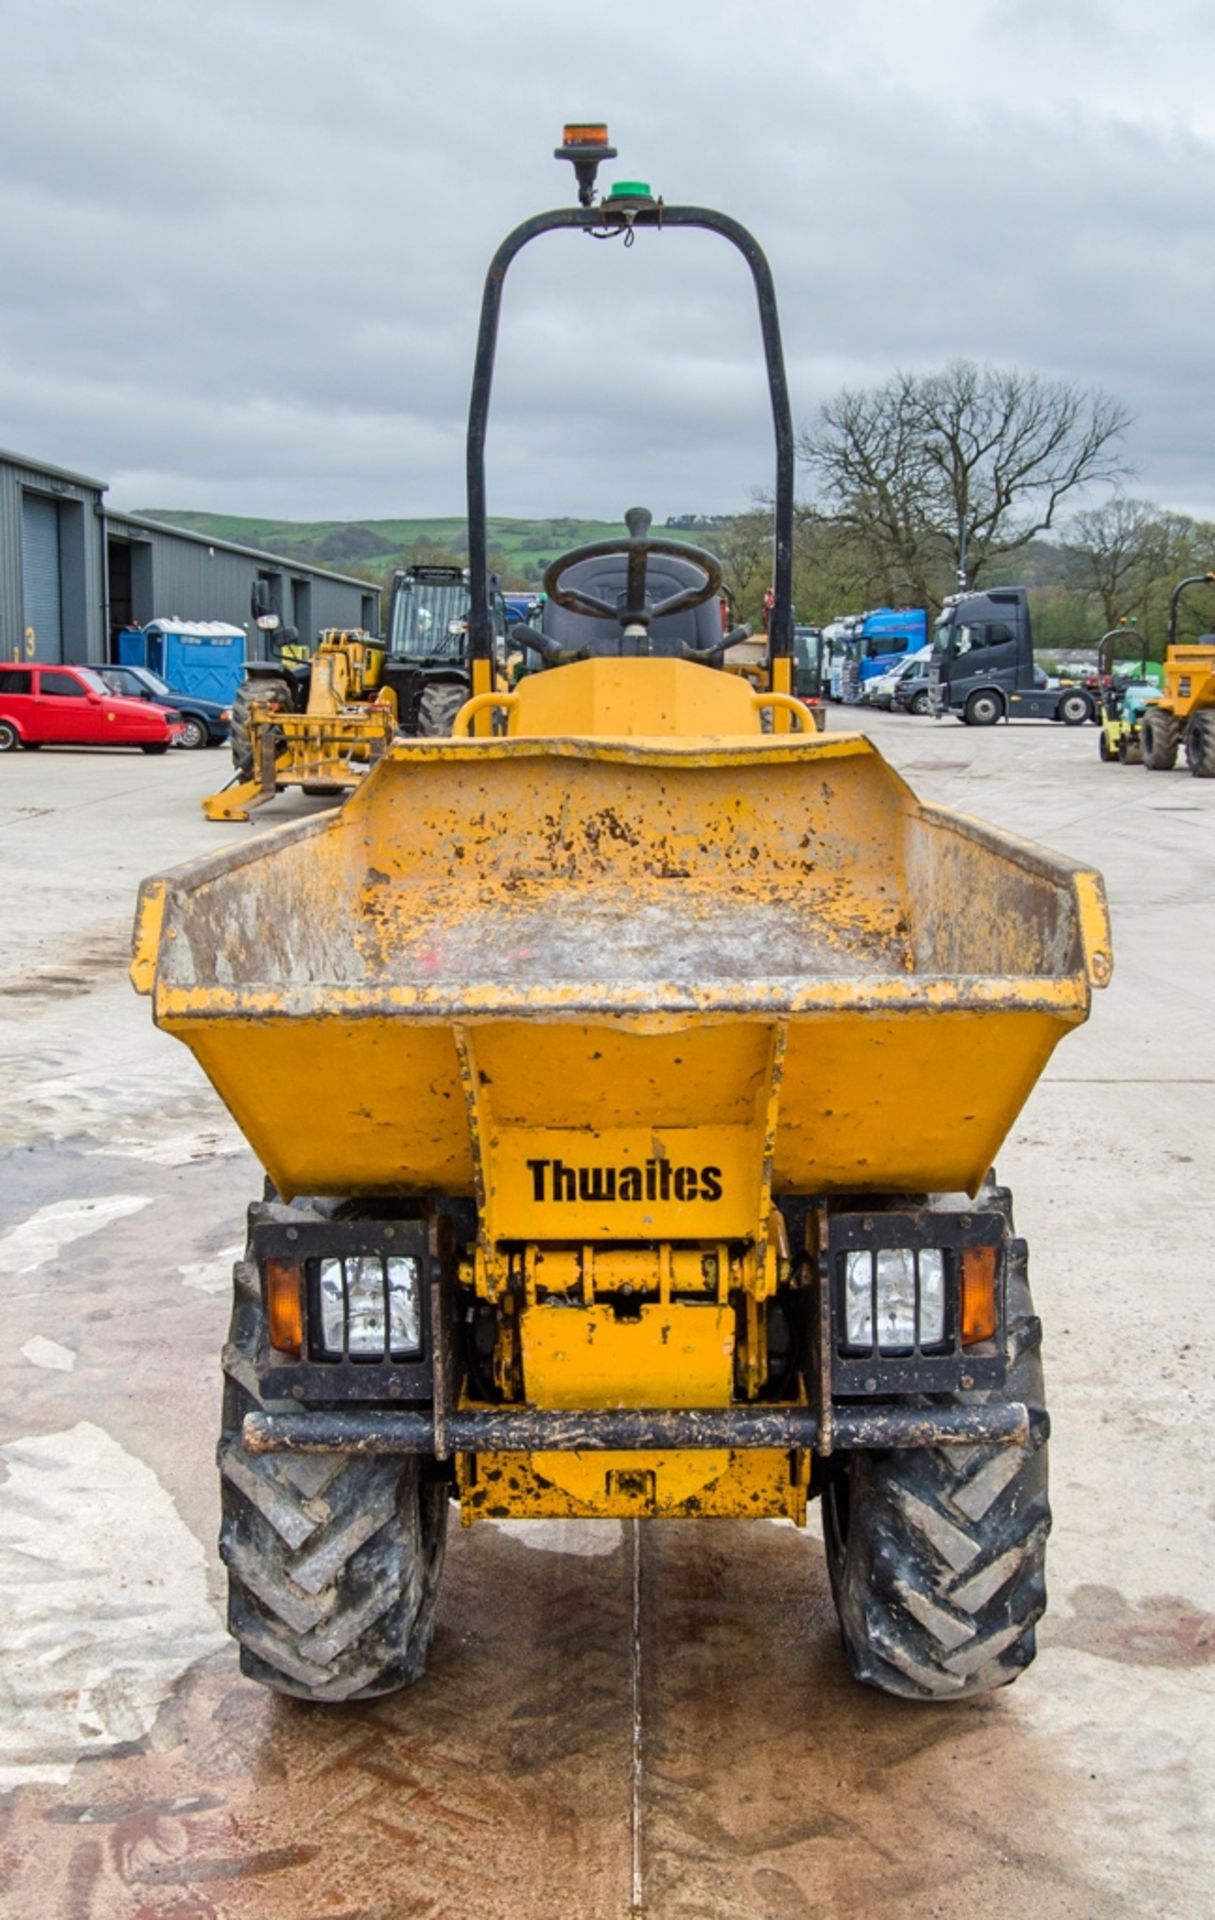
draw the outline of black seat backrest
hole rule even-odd
[[[625,640],[617,623],[571,612],[548,600],[543,607],[541,630],[569,650],[585,648],[592,654],[617,656],[637,651],[637,642]],[[684,643],[700,652],[719,647],[722,636],[720,605],[715,596],[701,605],[661,619],[651,626],[649,652],[657,656],[681,656]],[[578,562],[565,576],[564,586],[580,588],[613,606],[626,589],[628,562],[623,554]],[[704,583],[701,569],[689,562],[664,556],[651,556],[647,572],[647,592],[653,604],[687,587]]]

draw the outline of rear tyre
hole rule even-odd
[[[1008,1377],[1003,1390],[956,1395],[958,1403],[1023,1402],[1030,1411],[1030,1438],[1026,1445],[945,1447],[840,1455],[821,1501],[826,1557],[847,1660],[854,1678],[885,1692],[913,1699],[959,1699],[1011,1683],[1035,1657],[1035,1626],[1045,1607],[1045,1545],[1050,1526],[1047,1480],[1046,1418],[1040,1353],[1041,1327],[1031,1308],[1024,1241],[1010,1241],[1008,1251]]]
[[[1179,746],[1180,730],[1175,716],[1167,710],[1149,707],[1144,711],[1140,724],[1143,764],[1154,770],[1168,770],[1174,767]]]
[[[182,717],[182,722],[177,744],[181,749],[196,750],[207,747],[208,739],[207,730],[203,721],[191,714]]]
[[[16,751],[21,745],[21,739],[15,727],[7,721],[0,721],[0,753]]]
[[[1065,694],[1059,703],[1057,711],[1059,719],[1067,726],[1072,727],[1084,724],[1088,721],[1092,712],[1092,706],[1086,694],[1078,691]]]
[[[1215,711],[1204,710],[1192,716],[1187,727],[1185,737],[1185,751],[1187,764],[1192,775],[1201,778],[1215,778]]]
[[[1119,757],[1111,748],[1106,732],[1103,728],[1098,737],[1098,750],[1100,760],[1104,763],[1108,763]]]
[[[312,1701],[336,1703],[370,1698],[406,1687],[421,1678],[432,1632],[445,1546],[449,1497],[447,1483],[427,1475],[425,1460],[386,1456],[253,1454],[242,1444],[241,1426],[245,1413],[265,1404],[258,1392],[255,1365],[264,1325],[256,1267],[245,1261],[235,1267],[233,1320],[225,1360],[223,1428],[218,1451],[222,1504],[220,1552],[229,1573],[229,1630],[239,1644],[242,1673],[272,1690]]]
[[[1002,716],[1003,706],[999,696],[989,691],[979,691],[972,694],[967,700],[964,711],[965,724],[979,726],[990,726],[996,724]]]
[[[438,737],[450,735],[457,715],[470,696],[467,687],[449,682],[430,682],[423,688],[418,705],[418,732],[420,737]]]
[[[275,676],[259,677],[241,682],[232,705],[229,738],[235,770],[245,779],[254,773],[254,753],[250,709],[253,700],[268,703],[276,710],[290,713],[294,707],[291,685],[285,677]]]

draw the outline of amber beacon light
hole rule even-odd
[[[602,161],[617,157],[617,150],[610,145],[607,125],[601,122],[577,121],[564,124],[562,135],[562,145],[555,150],[555,157],[573,162],[578,182],[580,204],[586,208],[593,204],[597,169]]]

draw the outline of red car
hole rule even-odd
[[[150,754],[164,754],[182,732],[179,716],[138,699],[113,696],[98,673],[84,666],[15,664],[0,665],[0,753],[22,747],[34,751],[45,745],[131,746]]]

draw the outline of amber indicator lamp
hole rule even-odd
[[[271,1258],[264,1265],[269,1342],[276,1351],[298,1355],[303,1346],[302,1265],[297,1261]]]
[[[997,1249],[991,1245],[964,1248],[961,1258],[962,1285],[961,1290],[961,1341],[964,1346],[995,1339],[997,1327]]]

